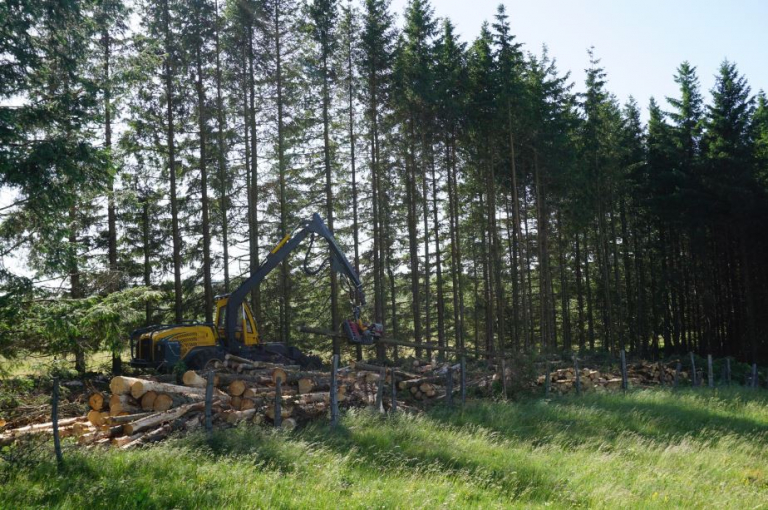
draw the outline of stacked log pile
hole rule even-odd
[[[646,362],[627,365],[627,372],[628,382],[631,387],[643,387],[658,386],[662,384],[671,385],[675,375],[675,369],[666,365],[662,365]],[[620,370],[605,372],[582,367],[579,371],[579,382],[581,391],[619,391],[622,387],[622,378]],[[550,389],[555,394],[561,395],[576,391],[576,372],[573,366],[554,370],[550,374]],[[540,375],[536,382],[536,386],[543,387],[546,383],[546,375]],[[687,381],[688,373],[681,370],[678,382]]]
[[[85,416],[58,421],[62,437],[74,436],[81,445],[111,445],[124,449],[161,440],[175,431],[191,431],[204,426],[207,372],[184,372],[180,385],[147,378],[116,376],[109,383],[110,392],[92,392],[88,398],[89,410]],[[275,423],[277,383],[280,379],[280,420],[282,428],[290,429],[302,423],[328,415],[330,410],[331,373],[322,371],[302,371],[299,367],[252,361],[228,354],[225,360],[213,364],[212,426],[219,428],[231,427],[243,422],[258,424]],[[413,409],[407,401],[431,401],[445,396],[445,377],[449,365],[417,361],[409,369],[385,368],[364,363],[354,363],[337,371],[337,399],[341,407],[377,407],[384,411],[391,407],[391,384],[397,384],[399,409]],[[0,445],[8,444],[21,437],[33,434],[52,434],[51,423],[43,423],[8,431],[0,435]],[[454,365],[454,377],[457,382],[459,366]]]

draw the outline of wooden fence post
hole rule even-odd
[[[337,374],[339,359],[339,354],[334,354],[332,358],[332,367],[330,391],[331,409],[331,426],[334,427],[338,424],[339,413],[338,404],[338,395]]]
[[[627,373],[626,352],[624,349],[621,349],[620,354],[621,363],[622,381],[622,388],[625,393],[628,388],[628,377]]]
[[[384,412],[383,398],[384,390],[384,386],[386,375],[386,370],[383,366],[379,372],[379,378],[377,386],[377,390],[375,406],[377,411],[383,414]]]
[[[281,407],[282,403],[282,377],[278,376],[276,380],[274,411],[274,426],[277,428],[281,427],[282,423],[282,411]]]
[[[726,379],[727,385],[729,385],[730,387],[731,381],[731,362],[730,357],[726,357]]]
[[[693,352],[690,352],[691,367],[692,379],[692,386],[697,386],[697,378],[695,362],[694,356]]]
[[[453,406],[453,371],[452,366],[449,365],[446,372],[446,401],[448,406],[451,407]]]
[[[209,370],[207,374],[206,388],[205,399],[205,425],[206,431],[210,433],[212,430],[212,400],[214,384],[214,380],[215,376],[213,370]]]
[[[460,381],[461,389],[460,387],[461,395],[461,402],[463,407],[466,403],[466,361],[465,356],[462,356],[460,361],[461,365],[461,374]]]
[[[61,448],[60,438],[58,426],[58,413],[59,391],[59,380],[57,376],[53,380],[53,386],[51,418],[53,431],[54,447],[57,463],[59,470],[63,465],[63,456]]]
[[[573,358],[575,375],[576,389],[576,394],[578,395],[582,394],[581,393],[580,372],[579,369],[578,359],[576,355],[574,355]]]
[[[708,384],[709,388],[714,388],[714,383],[713,364],[712,355],[708,353]]]
[[[549,397],[550,393],[551,383],[550,378],[551,380],[551,371],[550,362],[546,360],[546,369],[545,390],[545,397]]]

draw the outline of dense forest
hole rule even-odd
[[[111,348],[116,370],[130,329],[144,324],[211,319],[214,295],[231,291],[301,219],[319,211],[361,274],[370,300],[368,318],[383,323],[389,336],[414,342],[535,354],[622,350],[648,358],[692,352],[768,362],[768,235],[768,106],[764,92],[754,93],[733,62],[723,61],[706,103],[694,62],[666,71],[680,88],[676,97],[621,104],[611,92],[596,49],[585,52],[586,80],[580,93],[546,50],[531,52],[514,37],[514,15],[499,6],[471,43],[460,40],[450,19],[439,19],[428,0],[410,0],[399,25],[386,0],[113,0],[10,0],[0,3],[0,255],[0,355],[11,358],[23,352],[75,353],[79,370],[85,370],[85,353]],[[329,353],[325,340],[298,333],[300,324],[334,328],[348,315],[346,288],[322,262],[328,255],[316,246],[305,263],[303,251],[274,273],[250,299],[263,338]]]

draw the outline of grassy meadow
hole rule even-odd
[[[384,418],[364,412],[346,413],[341,426],[333,432],[323,422],[289,433],[248,426],[214,433],[209,439],[201,433],[133,451],[88,451],[71,446],[65,449],[66,460],[61,473],[48,454],[42,462],[0,466],[0,508],[42,508],[517,508],[540,507],[657,508],[768,508],[768,392],[720,389],[679,391],[647,390],[621,394],[602,394],[511,402],[470,401],[464,410],[437,408],[424,415]]]

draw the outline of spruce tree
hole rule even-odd
[[[331,96],[332,92],[331,59],[338,46],[337,35],[337,6],[335,0],[315,0],[309,8],[312,25],[312,36],[318,48],[316,57],[321,86],[321,92],[323,135],[323,162],[325,178],[326,222],[330,230],[334,231],[334,196],[333,169],[335,165],[331,137]],[[340,321],[339,314],[337,274],[333,268],[329,266],[330,292],[331,296],[330,329],[335,330],[339,325]],[[339,355],[339,348],[338,341],[334,341],[334,353]]]

